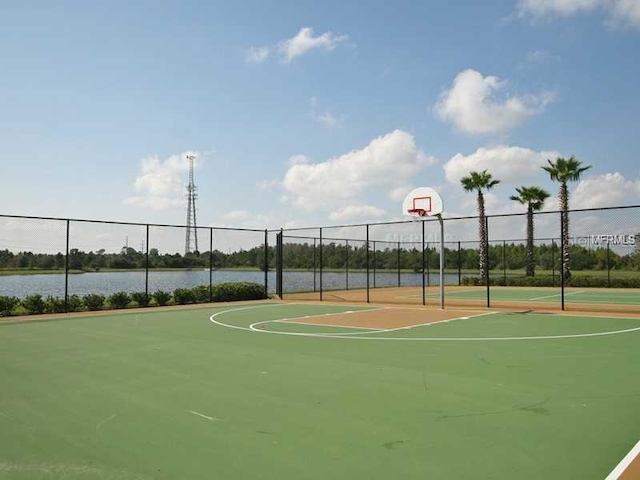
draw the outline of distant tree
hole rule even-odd
[[[559,196],[560,209],[562,212],[561,222],[562,238],[562,244],[565,246],[562,261],[562,267],[565,281],[569,280],[571,276],[571,270],[569,262],[570,257],[569,248],[569,220],[568,216],[569,204],[569,195],[567,182],[579,180],[582,173],[592,167],[590,166],[582,166],[582,162],[572,156],[567,159],[559,157],[553,162],[548,159],[548,165],[541,167],[550,175],[550,179],[560,183]]]
[[[488,240],[486,226],[484,191],[489,191],[501,181],[493,179],[491,174],[486,170],[480,172],[471,171],[469,175],[461,179],[461,184],[466,191],[477,191],[477,205],[479,221],[479,231],[480,245],[479,260],[480,280],[485,283],[486,279],[486,263],[488,260]]]
[[[534,186],[526,187],[515,188],[518,195],[512,195],[510,199],[527,206],[527,222],[526,245],[526,276],[535,276],[534,246],[534,211],[540,211],[545,201],[550,195],[547,191],[539,187]]]

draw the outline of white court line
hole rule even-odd
[[[562,293],[558,293],[560,294],[555,294],[551,295],[536,297],[528,299],[522,301],[534,300],[532,301],[538,300],[551,298],[558,297],[562,296]],[[578,294],[583,293],[586,291],[582,290],[580,291],[572,292],[568,292],[564,294],[565,296]]]
[[[282,319],[269,321],[275,323],[279,323],[303,325],[307,325],[324,327],[347,328],[364,330],[373,331],[380,331],[380,329],[373,328],[357,326],[343,325],[327,324],[313,323],[301,321],[307,317],[297,317],[289,319]],[[344,312],[347,313],[353,313],[351,312]],[[258,322],[261,323],[267,323],[265,322]],[[297,322],[296,320],[301,320]]]
[[[274,331],[267,331],[257,328],[258,325],[280,322],[281,323],[293,323],[301,325],[311,325],[323,327],[354,328],[358,328],[368,330],[364,332],[350,332],[346,333],[330,332],[314,332],[313,335],[320,336],[337,336],[337,337],[349,335],[358,335],[384,333],[393,332],[403,330],[408,330],[419,327],[426,327],[458,320],[464,320],[477,317],[494,314],[499,312],[487,312],[481,314],[459,317],[437,321],[410,325],[389,329],[375,329],[363,327],[355,327],[344,325],[311,324],[304,322],[295,322],[294,319],[274,320],[261,321],[250,325],[249,328],[254,331],[261,333],[271,333]],[[384,307],[376,310],[382,310],[386,309],[393,310],[395,307]],[[344,313],[356,313],[350,311]],[[372,310],[364,310],[365,312]],[[301,318],[308,318],[306,317],[298,317]]]
[[[612,471],[604,480],[618,480],[620,476],[638,455],[640,455],[640,440],[635,445],[629,452]]]
[[[432,322],[428,322],[426,323],[413,325],[405,327],[401,327],[387,330],[389,332],[391,332],[406,329],[410,329],[420,327],[427,327],[444,323],[447,323],[459,320],[467,320],[473,318],[484,316],[491,315],[498,313],[499,312],[486,312],[481,314],[466,316],[458,317]]]
[[[212,417],[202,414],[198,412],[189,410],[188,413],[207,419],[211,421],[224,421],[223,419]]]
[[[103,425],[112,420],[118,415],[114,414],[112,415],[98,423],[95,428],[97,430],[99,430]]]
[[[390,337],[368,336],[367,337],[352,335],[318,334],[295,332],[286,332],[262,330],[253,330],[247,327],[228,324],[215,319],[217,316],[235,311],[279,305],[280,304],[265,304],[233,309],[224,310],[210,316],[210,321],[215,324],[221,326],[251,332],[256,332],[268,334],[306,337],[351,339],[362,340],[414,341],[498,341],[521,340],[537,340],[560,339],[582,338],[604,336],[635,332],[640,331],[640,327],[621,330],[580,334],[575,334],[544,336],[514,337]],[[484,314],[485,315],[495,314],[495,312]]]
[[[267,324],[280,322],[281,323],[294,323],[298,325],[311,325],[323,327],[333,327],[333,325],[321,324],[310,324],[299,322],[281,322],[278,320],[266,320],[253,323],[254,324],[249,325],[249,329],[254,332],[261,333],[281,333],[277,331],[259,329],[258,326]],[[380,330],[368,329],[364,331],[340,333],[334,332],[315,332],[312,334],[301,332],[301,336],[324,336],[341,335],[345,336],[350,335],[358,335],[371,334],[383,332],[387,330]],[[347,326],[334,326],[338,328],[351,328]],[[295,335],[295,332],[282,332],[288,334]]]
[[[482,290],[476,289],[468,289],[464,290],[452,291],[447,292],[445,288],[445,297],[450,295],[454,295],[462,293],[466,293],[480,291],[482,292]],[[420,293],[416,294],[396,296],[395,298],[421,298],[423,294]],[[439,294],[438,292],[434,293],[427,293],[426,296],[428,298],[438,298]],[[434,288],[439,286],[435,285],[437,286],[425,287],[428,288]],[[421,288],[420,286],[415,288]]]

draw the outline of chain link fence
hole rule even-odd
[[[250,282],[262,285],[266,293],[275,290],[275,258],[273,247],[269,248],[267,230],[238,229],[215,227],[199,227],[190,233],[198,238],[198,250],[186,250],[186,226],[12,216],[0,216],[0,299],[32,299],[33,308],[29,309],[33,314],[45,300],[55,306],[45,311],[69,311],[78,309],[80,299],[102,305],[115,295],[131,299],[140,306],[148,305],[154,293],[163,292],[170,296],[177,290],[199,287],[201,301],[212,300],[212,286],[228,282]]]
[[[570,239],[565,246],[562,242],[562,214],[558,212],[535,212],[530,220],[526,214],[490,215],[485,217],[483,230],[478,217],[444,218],[443,256],[442,269],[440,261],[440,229],[437,219],[430,218],[417,222],[405,221],[306,229],[304,240],[309,247],[307,256],[314,252],[315,257],[307,262],[313,269],[313,277],[301,275],[296,280],[283,285],[282,297],[354,302],[437,304],[442,278],[446,301],[450,305],[536,309],[563,309],[640,311],[640,206],[576,210],[568,212]],[[282,230],[290,248],[282,253],[285,273],[288,265],[287,252],[301,248],[300,230]],[[482,234],[487,241],[484,250]],[[304,278],[314,278],[313,284]]]
[[[561,212],[536,212],[531,223],[526,214],[487,215],[482,233],[478,217],[444,218],[443,269],[440,262],[441,232],[438,219],[277,230],[197,227],[198,250],[186,251],[186,226],[0,215],[0,297],[26,298],[32,295],[62,299],[66,306],[70,299],[93,294],[109,296],[122,291],[147,300],[156,292],[202,286],[205,296],[216,284],[228,282],[250,282],[262,285],[266,293],[291,298],[355,302],[426,304],[439,305],[441,280],[447,304],[492,307],[612,310],[633,312],[640,311],[640,206],[575,210],[568,212],[569,241],[563,246]],[[486,249],[482,250],[482,234],[486,235]]]

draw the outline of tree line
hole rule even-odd
[[[241,268],[264,269],[265,257],[264,244],[250,249],[226,253],[214,249],[210,257],[209,252],[196,252],[185,255],[178,253],[161,253],[155,248],[150,249],[148,263],[150,269],[195,268],[209,268],[211,260],[214,270]],[[487,254],[489,269],[527,270],[533,257],[534,266],[543,270],[558,270],[560,263],[560,249],[558,244],[543,244],[534,246],[532,256],[528,245],[516,243],[503,243],[487,245]],[[117,253],[107,253],[103,250],[86,252],[72,248],[69,253],[68,266],[71,271],[99,271],[105,269],[144,269],[147,264],[146,253],[127,246]],[[620,254],[603,246],[594,249],[572,244],[570,248],[570,265],[573,270],[604,270],[609,269],[640,270],[640,250],[633,251],[628,254]],[[374,251],[372,241],[369,250],[369,269],[422,271],[423,252],[417,248],[378,248]],[[8,250],[0,250],[0,269],[41,270],[63,270],[67,262],[64,253],[49,254],[26,252],[14,253]],[[367,268],[367,249],[362,245],[347,245],[339,243],[327,243],[322,245],[322,266],[327,269],[358,269],[363,270]],[[311,270],[320,266],[320,247],[309,242],[283,244],[283,269]],[[477,270],[481,256],[479,247],[445,247],[445,269]],[[427,247],[425,251],[425,268],[439,269],[439,245]],[[275,270],[275,247],[269,246],[267,250],[269,269]]]

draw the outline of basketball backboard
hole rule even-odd
[[[443,210],[443,201],[439,194],[433,189],[429,187],[419,187],[408,193],[403,202],[402,211],[403,215],[407,215],[416,218],[441,214]]]

